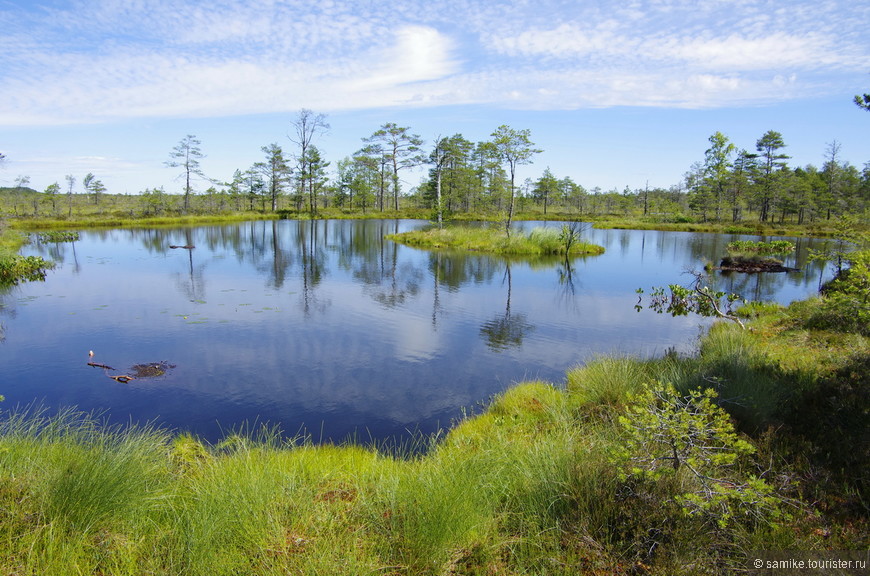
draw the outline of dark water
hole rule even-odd
[[[0,394],[6,395],[5,409],[37,402],[52,410],[65,405],[102,413],[113,422],[150,421],[216,441],[245,422],[278,424],[286,434],[309,433],[316,440],[380,440],[406,437],[409,431],[433,432],[517,381],[538,378],[561,384],[566,370],[599,354],[659,355],[670,348],[691,352],[704,320],[635,312],[636,289],[690,280],[681,273],[725,254],[725,245],[738,236],[671,232],[587,230],[583,238],[606,247],[605,255],[575,260],[569,269],[558,261],[510,261],[481,255],[435,253],[412,249],[382,239],[384,234],[421,227],[423,221],[284,221],[155,230],[84,231],[77,243],[33,245],[26,250],[60,262],[44,283],[27,283],[1,295]],[[805,262],[807,246],[821,242],[798,238],[798,251],[788,264],[806,268],[802,273],[754,275],[734,274],[719,279],[723,287],[755,299],[789,302],[816,292],[822,270]],[[162,376],[119,383],[107,376],[129,374],[134,364],[165,362],[176,366]],[[113,372],[86,365],[88,360],[112,366]]]

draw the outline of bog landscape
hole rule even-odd
[[[870,450],[870,170],[843,163],[835,141],[817,166],[791,166],[782,135],[772,129],[743,151],[717,131],[678,187],[593,191],[543,168],[537,178],[518,181],[517,168],[534,166],[540,154],[530,130],[500,125],[486,141],[472,142],[458,134],[426,143],[409,128],[386,122],[351,156],[329,163],[314,143],[326,117],[304,109],[292,121],[291,146],[265,145],[262,162],[236,170],[231,182],[211,180],[201,167],[205,144],[188,134],[165,157],[179,177],[175,190],[153,187],[134,194],[113,194],[95,174],[63,176],[40,192],[24,176],[0,192],[0,394],[0,574],[200,575],[261,574],[500,575],[539,574],[728,574],[748,571],[757,551],[837,552],[866,562]],[[423,169],[420,185],[403,190],[404,173]]]

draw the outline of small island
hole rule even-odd
[[[723,257],[718,267],[708,266],[708,269],[714,269],[726,272],[756,273],[761,272],[787,272],[799,270],[792,267],[785,266],[782,260],[772,256],[774,255],[784,255],[794,251],[794,245],[791,241],[778,240],[769,242],[757,241],[737,241],[729,243],[727,248],[728,256]]]
[[[470,251],[509,256],[578,256],[603,254],[605,248],[580,240],[580,226],[576,224],[564,224],[561,229],[537,227],[528,232],[515,232],[508,235],[502,228],[484,227],[451,226],[443,228],[434,228],[388,235],[387,239],[413,247],[429,249],[444,249]]]

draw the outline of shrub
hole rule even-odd
[[[823,298],[820,304],[806,320],[806,327],[859,333],[870,336],[870,251],[865,250],[849,254],[850,267],[840,271],[837,276],[822,289]]]
[[[6,256],[0,255],[0,285],[5,284],[17,284],[23,281],[31,281],[44,280],[46,276],[47,270],[53,268],[54,264],[36,256],[24,256],[16,255]]]
[[[674,498],[685,514],[710,520],[723,529],[729,526],[737,515],[756,520],[765,520],[778,515],[778,502],[771,489],[762,479],[752,476],[742,477],[732,472],[741,456],[753,453],[755,449],[736,433],[727,413],[715,404],[716,393],[712,389],[691,391],[681,396],[671,384],[656,383],[647,386],[637,395],[625,415],[618,418],[624,433],[623,445],[613,450],[614,460],[623,466],[622,479],[657,480],[670,475],[678,477],[682,481],[683,491]]]

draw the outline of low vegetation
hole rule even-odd
[[[432,201],[425,186],[418,187],[417,193],[399,197],[398,206],[391,202],[359,203],[360,195],[349,201],[331,186],[324,186],[316,211],[310,211],[299,194],[284,194],[276,197],[276,210],[271,210],[271,198],[262,193],[245,193],[234,187],[224,190],[211,188],[203,193],[191,195],[185,208],[184,195],[171,193],[155,188],[136,194],[68,194],[64,197],[27,188],[0,188],[0,219],[5,219],[10,227],[23,230],[76,229],[92,227],[115,227],[181,225],[283,218],[406,218],[434,220]],[[730,217],[717,220],[694,214],[688,205],[686,192],[638,190],[634,191],[582,192],[580,201],[550,199],[546,203],[540,195],[518,195],[513,220],[585,221],[599,228],[664,230],[764,235],[780,235],[821,237],[838,235],[838,225],[850,214],[859,226],[866,229],[866,212],[860,203],[845,213],[830,213],[797,221],[793,218],[762,221],[747,212],[736,222]],[[488,202],[473,202],[461,210],[448,210],[445,214],[446,221],[500,221],[504,219],[506,201],[497,197]],[[581,189],[566,181],[571,189]],[[269,188],[257,188],[263,192]]]
[[[8,229],[0,221],[0,287],[12,285],[24,281],[44,280],[47,270],[53,267],[53,263],[47,261],[40,257],[32,256],[23,256],[17,253],[21,246],[25,244],[27,240],[25,236],[17,232]]]
[[[714,325],[691,357],[668,353],[657,359],[604,356],[568,372],[565,386],[533,381],[516,385],[439,437],[422,439],[412,448],[313,445],[307,438],[285,439],[273,428],[233,434],[217,445],[150,427],[107,428],[95,418],[70,411],[50,417],[36,410],[11,410],[0,422],[0,574],[194,575],[253,574],[388,574],[392,575],[523,574],[729,574],[744,568],[752,550],[866,550],[869,544],[866,464],[870,455],[870,423],[865,404],[870,385],[870,335],[855,326],[854,316],[868,313],[866,253],[852,254],[853,266],[817,298],[787,306],[753,304],[741,308],[748,330],[727,322]]]
[[[483,227],[454,226],[407,232],[386,236],[391,240],[419,248],[461,250],[504,255],[544,256],[561,255],[589,255],[604,253],[603,247],[581,241],[578,230],[566,224],[562,229],[536,227],[527,234],[515,232],[507,235],[502,227],[487,226]]]
[[[74,242],[80,239],[79,233],[74,231],[66,231],[50,230],[52,231],[41,232],[36,235],[39,241],[43,242],[54,243]]]
[[[763,256],[780,255],[792,253],[795,247],[793,242],[785,240],[763,241],[738,240],[729,243],[726,249],[730,256]]]

